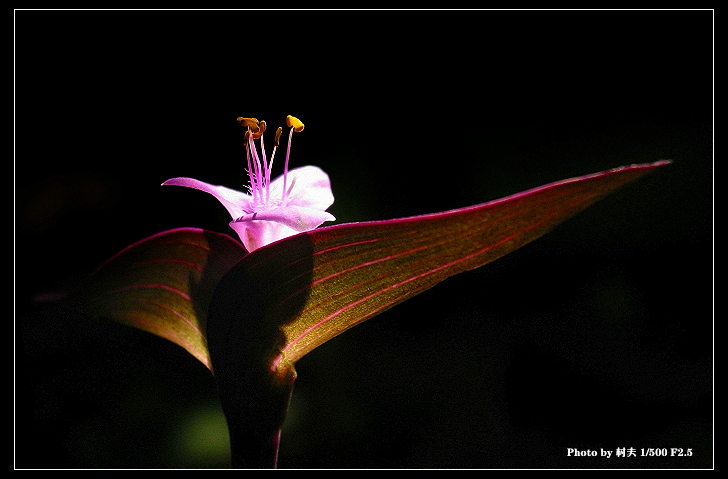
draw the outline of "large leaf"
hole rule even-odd
[[[163,232],[144,239],[126,248],[102,265],[75,299],[81,303],[85,312],[91,315],[115,320],[136,327],[172,341],[185,349],[211,369],[211,365],[206,336],[207,309],[214,290],[222,276],[247,253],[242,245],[227,235],[193,228],[183,228]]]
[[[264,324],[267,330],[263,333],[270,349],[258,353],[267,355],[269,368],[284,377],[296,361],[319,345],[352,327],[460,272],[482,266],[534,240],[619,187],[668,162],[634,165],[557,182],[483,204],[441,213],[384,221],[345,224],[322,228],[259,249],[247,256],[224,278],[215,298],[227,304],[222,315],[237,316],[236,326],[249,330],[232,335],[224,319],[214,328],[222,328],[220,342],[229,344],[220,348],[228,354],[237,348],[229,346],[230,340],[242,344],[241,335],[250,335]]]
[[[316,347],[356,325],[460,272],[484,265],[532,241],[612,191],[666,162],[647,165],[635,165],[554,183],[488,203],[447,212],[394,220],[332,226],[297,235],[256,250],[242,259],[220,281],[210,304],[207,338],[222,405],[229,427],[233,467],[275,467],[280,435],[295,377],[294,363]]]

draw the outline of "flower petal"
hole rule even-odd
[[[292,205],[313,208],[320,210],[324,210],[333,204],[334,198],[331,188],[329,177],[324,171],[317,167],[313,166],[304,166],[287,171],[286,189],[292,188],[287,205]],[[283,192],[283,176],[279,176],[270,183],[271,198],[280,198]]]
[[[281,223],[266,221],[236,221],[230,222],[230,227],[235,230],[248,252],[251,252],[259,248],[284,238],[297,234],[297,231]]]
[[[284,238],[306,231],[314,229],[326,221],[334,221],[335,217],[327,212],[311,208],[296,206],[290,206],[266,211],[247,214],[230,223],[231,227],[237,232],[241,240],[249,252]]]
[[[173,185],[194,188],[211,194],[224,205],[233,219],[238,218],[246,213],[245,209],[249,207],[252,198],[250,195],[222,186],[212,185],[192,178],[176,177],[165,181],[162,185]]]
[[[236,222],[265,221],[283,224],[297,232],[302,232],[314,229],[326,221],[334,221],[335,217],[329,213],[318,209],[300,206],[287,206],[245,215],[237,219]]]

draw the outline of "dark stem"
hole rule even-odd
[[[246,394],[247,398],[241,398],[237,401],[225,401],[223,405],[227,420],[230,437],[231,455],[231,468],[259,469],[264,468],[276,468],[281,436],[281,430],[288,408],[293,387],[293,378],[288,383],[270,388],[267,386],[251,389],[247,391],[270,392],[264,396],[257,394]]]
[[[232,466],[236,468],[276,468],[282,426],[288,410],[296,373],[291,364],[289,369],[270,371],[274,360],[285,348],[285,338],[280,327],[294,318],[306,297],[301,295],[300,304],[291,304],[288,309],[277,309],[275,315],[269,315],[270,298],[279,294],[277,276],[281,268],[294,262],[305,273],[298,275],[300,281],[309,282],[312,245],[307,237],[302,235],[267,247],[245,257],[222,278],[213,295],[207,317],[207,340],[222,407],[227,420],[231,444]]]

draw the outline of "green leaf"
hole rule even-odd
[[[256,250],[243,258],[220,281],[210,304],[207,339],[222,406],[228,422],[233,467],[253,468],[275,466],[281,429],[284,422],[295,376],[294,362],[321,344],[362,322],[458,273],[484,265],[532,241],[612,191],[666,162],[647,165],[637,165],[558,182],[484,204],[447,212],[386,221],[336,225],[297,235]]]
[[[454,274],[482,266],[534,240],[619,187],[668,162],[634,165],[553,183],[488,203],[446,212],[393,220],[339,225],[322,228],[259,249],[247,256],[222,280],[214,301],[228,303],[217,308],[230,318],[213,327],[222,328],[221,349],[228,355],[237,348],[229,343],[243,344],[242,336],[257,335],[269,342],[266,352],[258,349],[258,353],[266,355],[269,368],[281,377],[288,375],[294,363],[313,349],[350,328],[435,285]],[[237,327],[249,329],[233,335],[228,328],[233,316]]]
[[[74,299],[80,303],[82,311],[94,317],[110,319],[144,330],[169,340],[182,347],[211,369],[211,365],[206,336],[207,311],[213,291],[224,274],[247,253],[242,245],[227,235],[193,228],[183,228],[163,232],[142,240],[126,248],[110,259],[95,272]]]

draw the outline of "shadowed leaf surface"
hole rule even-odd
[[[183,228],[159,233],[131,245],[107,261],[91,278],[77,299],[82,302],[84,311],[94,316],[112,319],[157,335],[171,341],[184,348],[209,368],[211,368],[206,336],[207,311],[212,294],[220,279],[229,269],[247,253],[242,245],[227,235],[193,228]]]

